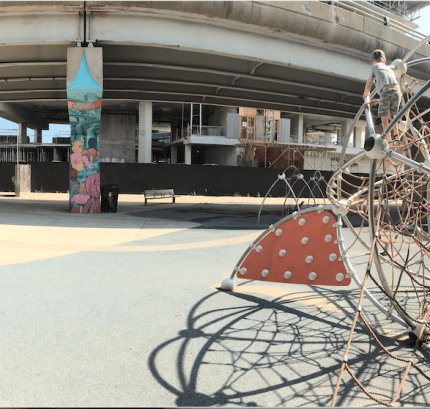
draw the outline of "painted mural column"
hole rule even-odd
[[[67,60],[67,93],[69,116],[71,131],[71,145],[69,191],[70,197],[69,204],[71,213],[101,213],[100,192],[100,169],[99,134],[101,110],[103,87],[103,62],[102,49],[93,47],[85,48],[77,47],[68,49]]]

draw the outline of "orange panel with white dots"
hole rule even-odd
[[[340,259],[340,254],[336,239],[335,217],[330,213],[324,211],[309,213],[290,219],[271,231],[255,244],[249,253],[238,267],[237,278],[273,282],[314,285],[346,286],[350,284],[351,279],[346,277],[347,272],[343,263]]]

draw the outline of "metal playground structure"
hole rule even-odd
[[[341,154],[340,165],[328,182],[326,190],[327,204],[317,204],[313,187],[306,183],[305,188],[311,192],[306,204],[293,190],[294,183],[301,178],[300,172],[290,167],[280,174],[266,195],[261,206],[275,184],[282,180],[286,185],[286,194],[282,212],[288,214],[264,231],[249,247],[239,259],[230,277],[222,282],[222,289],[232,291],[235,287],[234,278],[292,284],[347,286],[352,280],[360,289],[348,340],[333,395],[332,406],[336,406],[336,399],[346,372],[368,397],[385,406],[395,406],[407,378],[412,373],[430,382],[430,362],[416,359],[417,351],[430,336],[430,140],[430,110],[428,100],[430,81],[420,81],[406,74],[408,67],[429,62],[429,58],[409,61],[418,48],[429,41],[430,36],[420,42],[402,59],[395,60],[391,66],[398,79],[403,96],[400,111],[380,135],[375,132],[371,110],[366,105],[377,91],[366,97],[348,132],[350,136],[356,122],[364,113],[370,133],[365,142],[364,151],[345,162],[346,140]],[[369,385],[361,384],[348,363],[348,356],[359,319],[365,325],[371,338],[379,347],[381,352],[403,363],[404,367],[394,394],[389,401],[382,400],[369,391]],[[380,312],[407,331],[413,346],[408,358],[388,351],[369,324],[362,303],[366,296]],[[372,163],[367,176],[358,176],[350,172],[351,165],[369,157]],[[365,271],[359,271],[360,265],[355,265],[355,259],[349,255],[353,250],[367,256]],[[388,143],[387,137],[395,123],[399,123],[400,139]],[[322,175],[315,173],[312,183],[320,181]],[[368,288],[371,282],[373,293]],[[352,233],[346,237],[344,231]]]

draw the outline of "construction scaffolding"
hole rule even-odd
[[[430,2],[426,1],[415,1],[407,0],[409,1],[399,0],[393,1],[368,1],[375,5],[399,16],[403,18],[408,18],[412,21],[419,16],[415,14],[420,11],[420,10],[430,5]]]
[[[236,146],[244,149],[244,153],[240,155],[238,166],[255,166],[255,161],[264,155],[264,166],[258,167],[271,167],[284,169],[289,166],[295,166],[298,168],[304,168],[307,157],[316,153],[321,157],[325,157],[325,162],[329,163],[332,158],[341,155],[336,152],[336,147],[323,146],[319,145],[291,143],[273,142],[269,142],[253,140],[240,140],[240,143]],[[320,170],[321,166],[312,166],[311,169]],[[270,149],[270,156],[268,153]]]

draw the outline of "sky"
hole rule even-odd
[[[430,35],[430,6],[427,6],[427,7],[420,11],[420,16],[417,20],[413,21],[420,26],[419,27],[417,31],[425,35]]]
[[[60,132],[70,132],[70,125],[50,124],[49,129],[42,131],[42,143],[52,143],[52,137],[61,136]],[[420,27],[416,30],[425,35],[430,35],[430,6],[429,6],[420,11],[420,17],[414,21]],[[0,131],[5,129],[10,130],[17,130],[19,125],[15,123],[2,118],[0,118]],[[27,134],[30,138],[31,141],[33,141],[34,133],[33,129],[27,129]]]

